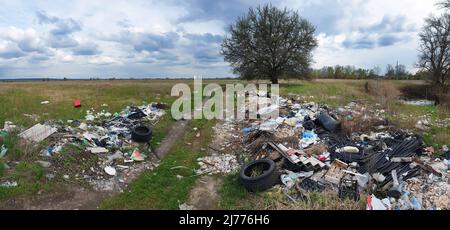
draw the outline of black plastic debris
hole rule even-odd
[[[309,178],[305,178],[307,179],[302,180],[297,186],[299,190],[301,190],[309,192],[321,192],[325,190],[325,186],[316,181],[313,180]]]
[[[357,201],[359,198],[358,185],[356,180],[347,179],[343,178],[340,183],[339,185],[339,189],[338,194],[341,199],[351,199]]]
[[[332,159],[338,159],[346,163],[354,163],[352,162],[360,163],[365,159],[362,153],[356,153],[338,152],[333,152],[331,156],[332,156]]]
[[[327,130],[331,132],[332,132],[336,131],[339,127],[340,125],[341,124],[337,121],[327,113],[326,112],[322,112],[318,117],[317,119],[319,123],[320,124]]]
[[[360,172],[361,173],[369,172],[370,174],[377,173],[383,174],[387,178],[382,182],[382,187],[392,181],[392,176],[390,175],[393,170],[396,170],[398,175],[404,175],[403,180],[411,178],[419,173],[419,167],[415,166],[408,162],[393,162],[390,160],[394,158],[405,157],[415,157],[419,155],[423,147],[423,143],[421,139],[417,137],[412,137],[392,146],[392,147],[381,153],[374,152],[367,156],[363,163]]]
[[[305,122],[301,125],[306,129],[304,130],[310,130],[308,131],[313,130],[317,127],[316,126],[315,123],[313,122],[315,121],[309,120]]]
[[[132,108],[130,115],[128,115],[128,119],[136,120],[141,119],[144,117],[146,117],[146,114],[141,110],[137,108]]]

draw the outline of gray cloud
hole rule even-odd
[[[399,42],[403,40],[404,39],[409,39],[406,37],[407,38],[403,38],[393,35],[383,35],[385,36],[381,36],[378,40],[378,45],[382,47],[394,45]]]
[[[87,43],[89,44],[82,44],[72,49],[72,53],[75,55],[80,56],[89,56],[101,54],[102,52],[99,50],[97,45],[92,43]]]
[[[204,34],[188,34],[184,37],[190,40],[189,47],[185,48],[193,51],[192,55],[195,60],[200,63],[210,63],[219,62],[223,60],[223,58],[220,53],[220,45],[224,38],[223,36],[219,35],[213,35],[209,33]]]
[[[58,17],[50,16],[44,11],[37,11],[36,13],[39,23],[44,25],[48,24],[54,27],[54,28],[50,30],[48,43],[49,42],[51,47],[56,48],[66,48],[78,46],[78,42],[73,38],[72,34],[76,32],[81,31],[82,27],[80,23],[72,18],[64,19]]]
[[[0,58],[5,59],[10,59],[19,58],[27,55],[15,45],[9,45],[5,47],[7,48],[1,49],[0,50]]]
[[[36,13],[38,20],[39,23],[44,24],[51,24],[56,23],[60,21],[60,19],[56,17],[52,17],[48,15],[47,14],[45,11],[37,11]]]
[[[189,33],[185,35],[185,39],[186,38],[190,40],[198,42],[211,43],[220,43],[223,41],[224,37],[225,36],[218,35],[214,35],[210,33],[200,34],[191,34]]]
[[[29,62],[32,63],[36,64],[44,61],[50,60],[50,57],[47,55],[35,54],[30,57]]]
[[[50,36],[50,37],[48,40],[49,43],[52,48],[69,48],[78,46],[79,44],[74,38],[66,36]]]
[[[345,48],[356,49],[371,49],[375,47],[376,45],[376,41],[368,37],[362,37],[360,38],[352,40],[350,39],[345,40],[342,44]]]
[[[44,53],[45,51],[45,47],[37,44],[33,43],[33,41],[26,39],[24,40],[22,40],[17,43],[19,48],[24,52],[33,52]]]
[[[149,51],[149,52],[161,50],[166,49],[173,48],[175,42],[178,38],[178,34],[173,32],[172,32],[161,35],[153,34],[143,34],[141,33],[135,34],[132,37],[134,49],[139,52],[145,51]]]
[[[38,20],[40,24],[51,24],[55,26],[55,28],[51,30],[51,34],[58,36],[71,34],[78,31],[81,31],[81,23],[71,18],[65,19],[60,18],[52,16],[50,16],[44,11],[37,11],[36,13]]]
[[[146,33],[136,32],[124,31],[117,36],[112,36],[111,40],[118,42],[125,45],[131,45],[135,51],[140,52],[146,51],[151,52],[163,50],[173,48],[175,44],[179,37],[177,33],[171,32],[164,34],[160,34]]]
[[[214,19],[221,20],[226,22],[230,22],[239,16],[245,13],[251,5],[248,2],[240,0],[218,1],[214,4],[211,4],[211,1],[207,0],[192,0],[192,1],[174,0],[175,4],[181,5],[185,8],[188,13],[187,15],[179,19],[180,22],[195,21],[199,20],[201,21]]]
[[[136,57],[134,56],[129,57],[133,62],[138,63],[148,63],[155,64],[161,66],[170,66],[183,64],[178,55],[173,52],[169,51],[157,51],[151,53],[147,56],[144,58],[138,59],[136,62]]]
[[[374,33],[374,32],[381,33],[391,33],[408,32],[415,31],[417,27],[413,24],[408,24],[405,16],[403,15],[393,16],[385,15],[381,21],[370,26],[366,27],[361,27],[360,26],[359,31],[363,32],[367,32]]]
[[[342,43],[343,47],[353,49],[372,49],[378,47],[385,47],[394,45],[400,42],[404,42],[410,40],[410,36],[405,34],[413,32],[418,28],[413,24],[407,24],[406,16],[398,16],[394,17],[385,15],[380,22],[371,25],[366,27],[360,27],[356,30],[354,32],[358,33],[357,38],[348,38]]]
[[[220,54],[217,49],[205,48],[199,48],[194,51],[194,55],[193,55],[196,60],[200,62],[219,62],[223,60],[222,56]]]

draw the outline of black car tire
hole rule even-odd
[[[137,126],[133,128],[131,132],[131,137],[133,141],[141,143],[146,143],[150,141],[152,137],[152,129],[148,127],[144,126]]]
[[[278,176],[276,172],[276,166],[274,161],[267,159],[260,160],[254,161],[246,165],[241,169],[240,174],[240,179],[241,183],[248,191],[253,192],[260,192],[269,189],[275,185],[279,181]],[[250,171],[259,166],[263,166],[263,172],[261,175],[254,177],[250,177]]]

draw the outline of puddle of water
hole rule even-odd
[[[426,106],[435,105],[435,102],[430,100],[400,100],[401,103],[409,105],[422,106]]]

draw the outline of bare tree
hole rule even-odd
[[[419,50],[420,52],[418,65],[424,70],[429,72],[433,83],[441,88],[445,93],[448,88],[448,81],[450,77],[450,14],[445,13],[440,16],[432,16],[426,19],[425,24],[419,36],[420,42],[420,46]]]
[[[373,70],[373,74],[377,77],[379,77],[381,74],[381,70],[380,65],[379,67],[378,65],[374,67]]]
[[[250,8],[248,14],[239,18],[229,29],[231,36],[226,38],[222,44],[222,53],[226,61],[230,63],[233,71],[245,79],[270,79],[272,83],[277,84],[280,77],[300,77],[311,70],[309,67],[312,60],[312,51],[317,45],[317,41],[314,35],[315,31],[315,27],[308,21],[300,17],[297,12],[286,9],[282,10],[270,5],[266,5],[262,7]]]
[[[443,0],[437,3],[437,4],[440,8],[447,9],[447,10],[450,9],[450,0]]]
[[[389,79],[393,78],[395,75],[395,71],[394,67],[390,64],[388,64],[386,68],[386,70],[385,77]]]

